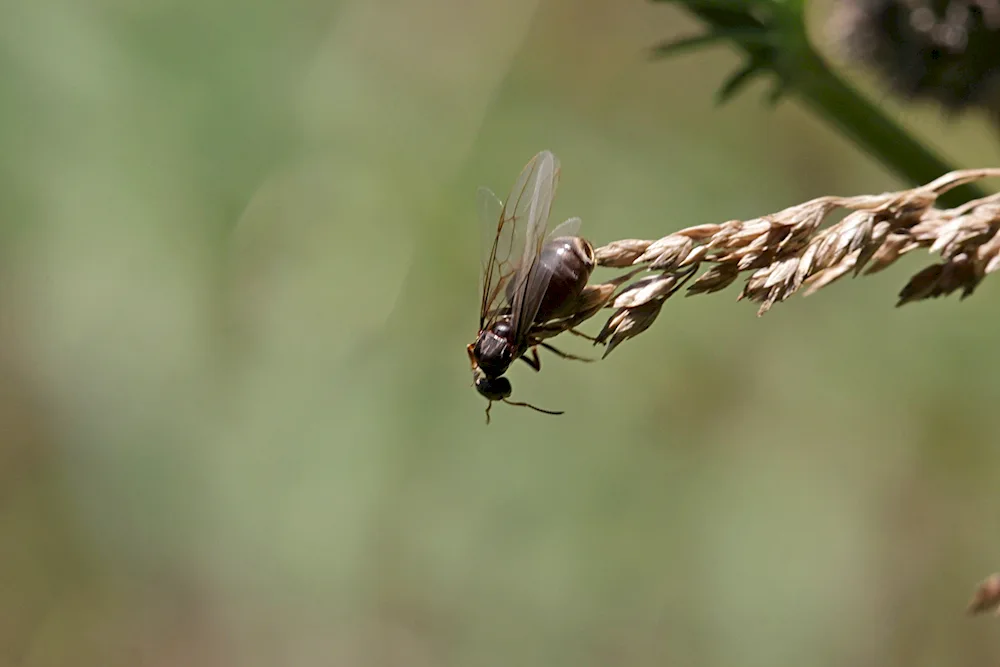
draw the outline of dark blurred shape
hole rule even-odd
[[[1000,0],[843,0],[835,4],[830,23],[832,36],[846,57],[878,72],[897,94],[913,99],[934,99],[951,113],[977,108],[987,110],[996,121],[1000,120]]]

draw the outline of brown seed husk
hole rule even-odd
[[[649,328],[667,300],[705,263],[709,265],[685,290],[689,296],[723,290],[744,274],[748,274],[739,298],[759,304],[758,316],[802,289],[807,296],[846,276],[868,275],[884,270],[906,254],[923,248],[941,260],[913,275],[900,292],[897,305],[958,293],[964,298],[972,294],[986,275],[1000,270],[1000,195],[991,195],[951,210],[934,207],[939,195],[953,188],[985,178],[1000,177],[1000,167],[954,171],[921,187],[887,193],[851,197],[825,196],[756,218],[692,226],[656,240],[624,239],[595,249],[598,265],[610,268],[632,268],[629,277],[642,270],[654,272],[625,286],[614,298],[608,297],[603,307],[616,308],[597,338],[611,349]],[[838,209],[848,213],[837,223],[824,226],[826,219]]]

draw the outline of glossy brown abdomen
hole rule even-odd
[[[551,276],[534,321],[542,322],[569,314],[576,299],[587,284],[595,263],[593,246],[581,237],[557,237],[547,242],[543,247],[535,270],[549,272]]]

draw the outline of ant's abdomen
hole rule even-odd
[[[542,322],[569,314],[574,302],[587,284],[595,263],[593,246],[583,237],[557,237],[547,242],[543,247],[538,260],[537,270],[549,272],[551,276],[534,321]]]

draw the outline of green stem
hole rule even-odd
[[[925,146],[830,69],[814,52],[809,52],[805,63],[800,61],[801,78],[797,78],[793,88],[809,106],[836,126],[866,152],[914,186],[923,185],[954,169]],[[986,192],[976,185],[968,184],[949,191],[940,197],[941,204],[948,207],[954,207],[972,199],[986,196]]]
[[[802,13],[802,3],[786,3],[778,16],[781,24],[782,46],[768,46],[751,42],[732,42],[747,53],[753,63],[768,63],[788,85],[789,92],[795,92],[815,111],[834,125],[866,152],[913,186],[921,186],[955,169],[921,143],[830,69],[808,41]],[[739,3],[729,6],[717,6],[699,1],[691,0],[685,3],[689,11],[709,24],[717,31],[767,31],[767,27],[755,16],[739,8]],[[955,188],[940,197],[942,205],[953,207],[987,194],[979,187],[971,184]]]

